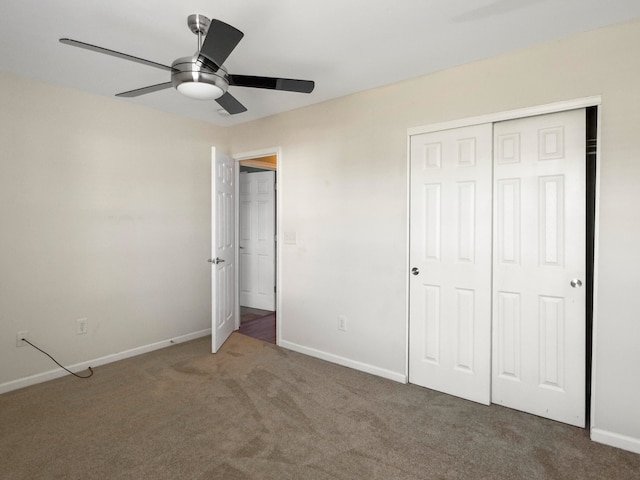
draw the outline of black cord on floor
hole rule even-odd
[[[59,363],[55,358],[26,339],[22,338],[22,341],[28,344],[42,353],[49,357],[54,362],[59,366],[69,373],[77,377],[82,379],[86,379],[92,376],[94,372],[90,366],[88,367],[89,373],[88,375],[84,376],[79,375],[71,371]]]

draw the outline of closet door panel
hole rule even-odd
[[[586,245],[585,110],[565,112],[496,123],[494,127],[494,236],[493,295],[494,300],[492,402],[577,426],[585,425],[585,356],[586,340],[585,303]]]
[[[412,136],[410,147],[411,181],[410,218],[410,264],[416,274],[410,274],[410,347],[409,381],[416,384],[486,404],[490,404],[491,351],[490,347],[491,311],[491,198],[492,125],[487,124]]]

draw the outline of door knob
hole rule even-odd
[[[570,285],[574,288],[583,286],[582,285],[582,281],[579,279],[572,279],[570,283]]]
[[[413,267],[411,270],[412,275],[418,275],[419,273],[419,269],[417,267]]]
[[[216,265],[225,261],[226,260],[221,259],[217,257],[215,259],[211,259],[211,258],[207,260],[209,263],[217,264]]]

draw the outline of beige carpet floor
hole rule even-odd
[[[583,430],[497,406],[486,407],[412,385],[404,385],[301,355],[234,333],[216,356],[209,353],[210,337],[197,340],[97,368],[93,378],[82,381],[71,376],[0,395],[0,479],[15,479],[386,479],[519,479],[611,479],[628,480],[640,478],[640,455],[593,443]]]

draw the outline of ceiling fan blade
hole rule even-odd
[[[130,98],[135,97],[154,92],[173,87],[171,82],[169,82],[159,84],[128,91],[116,94],[117,97],[123,97]]]
[[[291,79],[255,76],[239,75],[233,75],[229,75],[229,84],[235,86],[270,89],[303,93],[311,93],[316,85],[314,81]]]
[[[216,98],[216,102],[227,111],[230,115],[238,114],[247,111],[247,108],[243,105],[234,97],[230,93],[226,92],[226,93],[217,99]]]
[[[157,68],[170,71],[173,71],[172,67],[161,64],[112,50],[67,38],[62,38],[58,40],[64,44],[73,46],[101,53],[131,61]]]
[[[243,37],[244,33],[234,27],[216,19],[212,19],[200,51],[201,55],[213,62],[219,67],[221,67],[230,54],[235,48]]]

